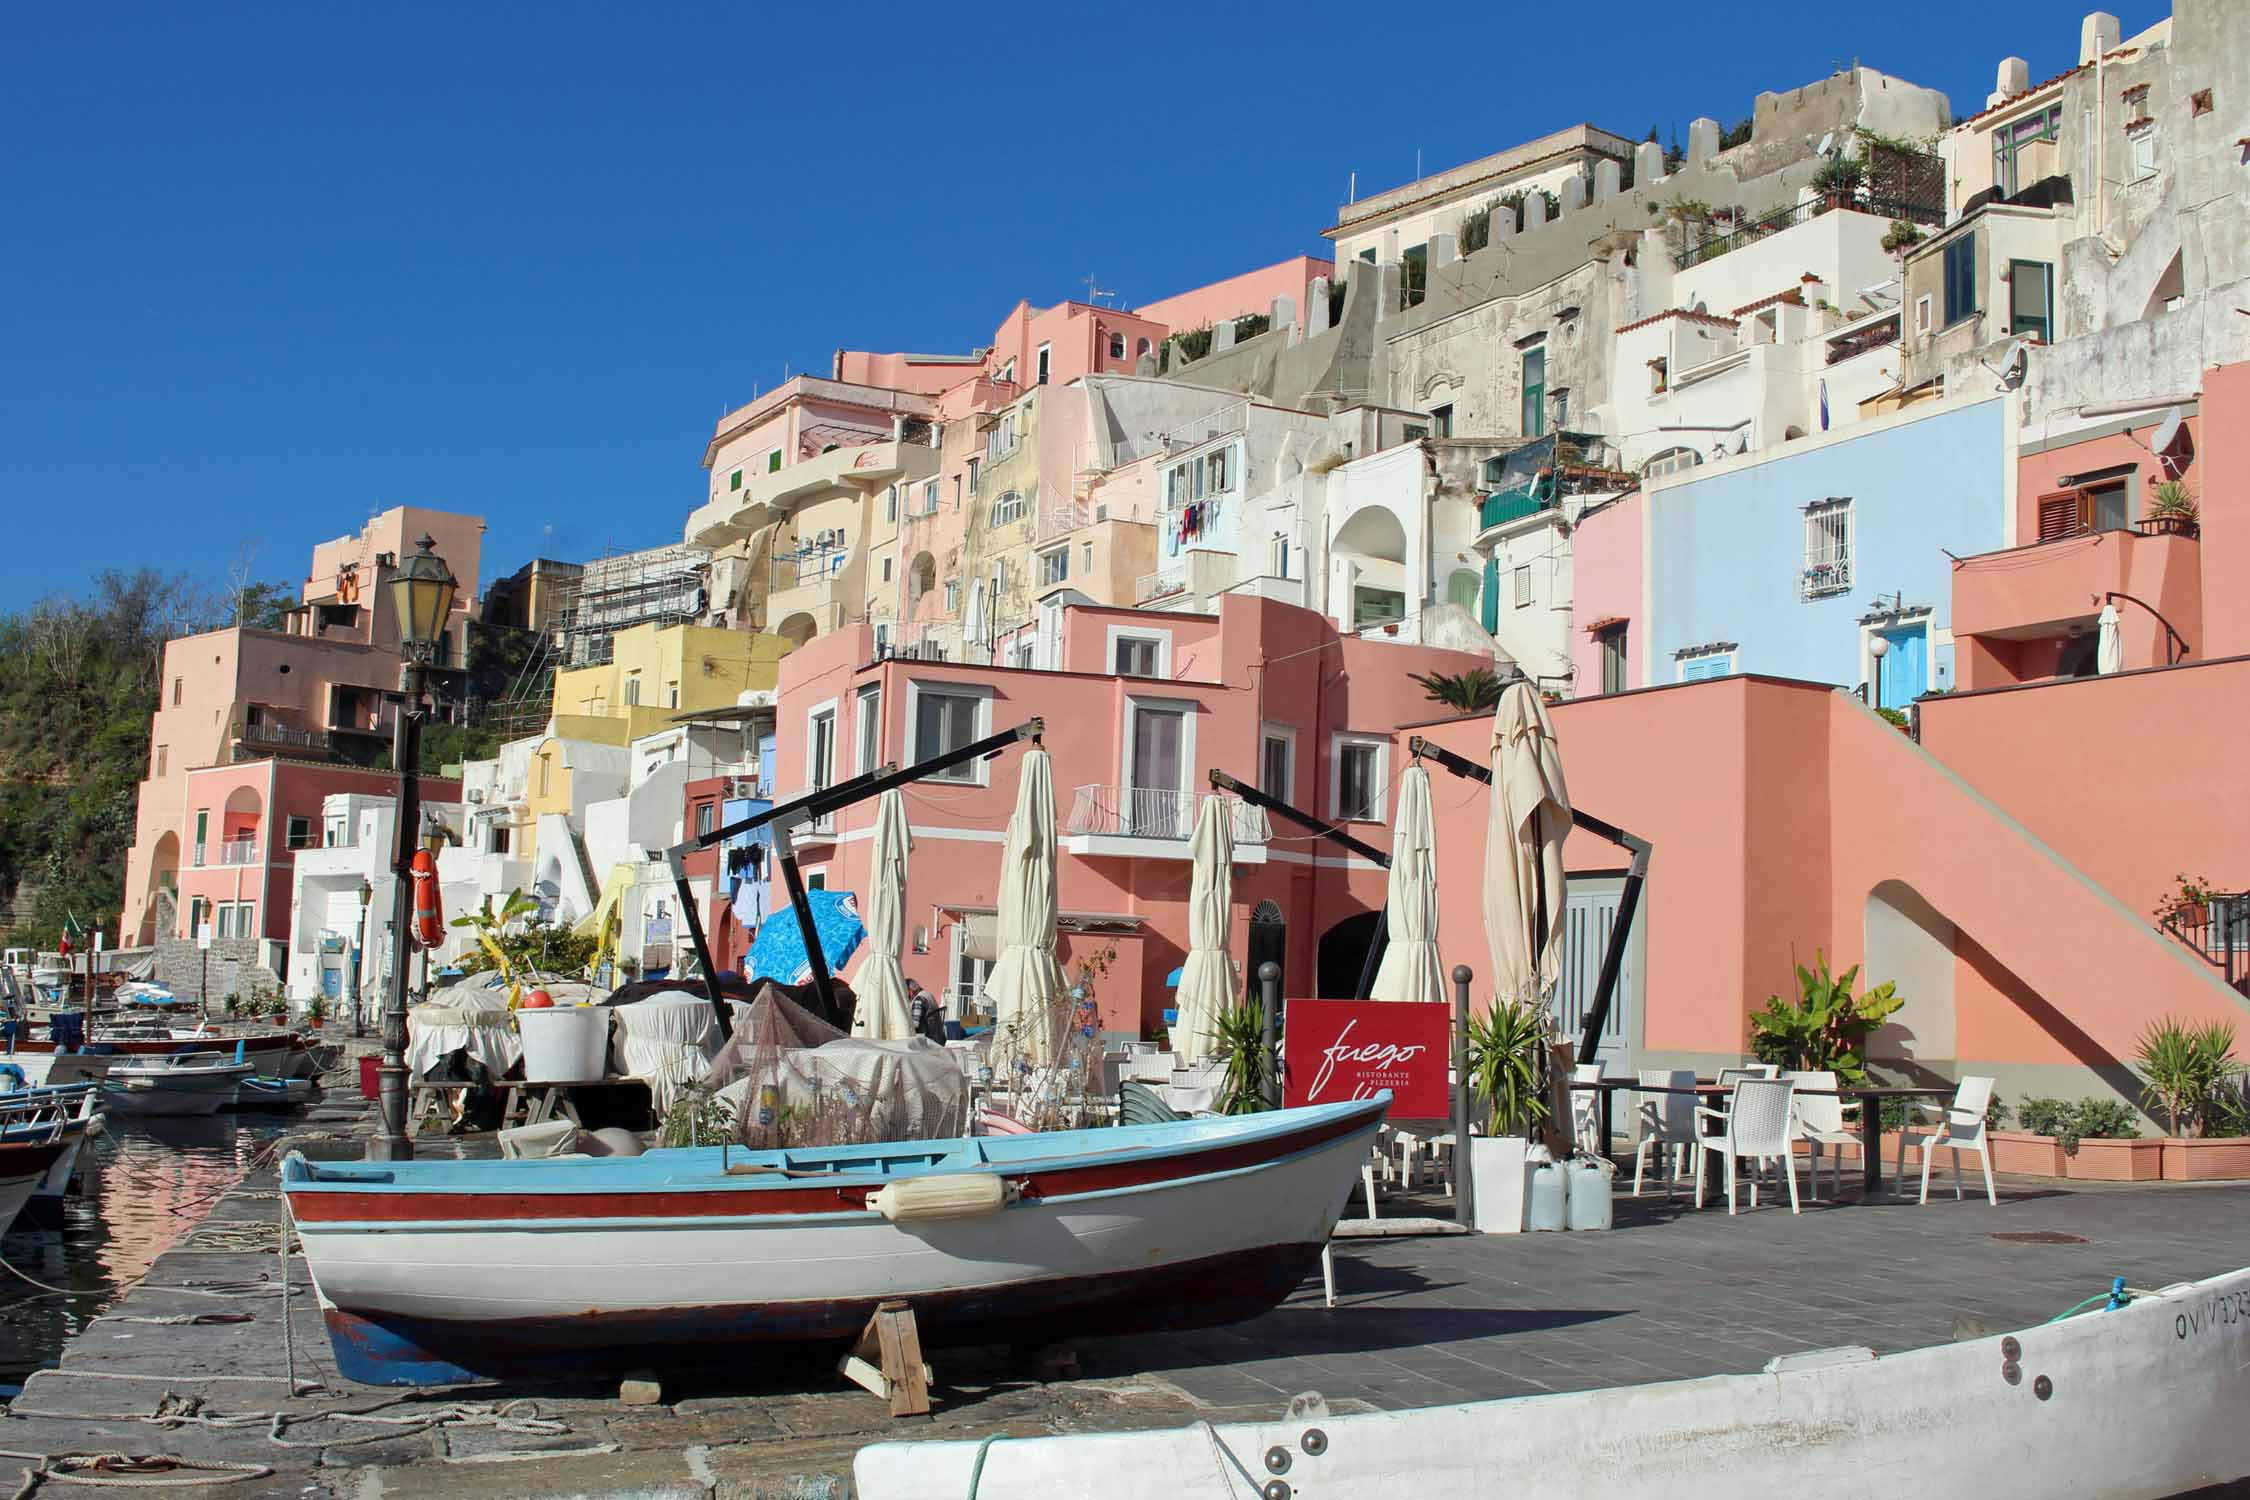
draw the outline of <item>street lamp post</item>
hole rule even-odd
[[[412,863],[421,819],[418,798],[419,747],[425,672],[448,621],[457,583],[445,562],[433,552],[434,540],[425,534],[389,583],[402,644],[401,700],[394,733],[394,763],[399,779],[394,825],[391,983],[384,1012],[382,1061],[378,1069],[380,1129],[368,1146],[368,1160],[407,1160],[414,1154],[406,1132],[406,1019],[409,978],[408,946],[412,916]]]

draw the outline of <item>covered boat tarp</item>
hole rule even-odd
[[[654,1109],[661,1114],[683,1090],[704,1080],[719,1043],[718,1027],[706,995],[677,987],[615,1010],[617,1063],[622,1074],[646,1081]]]
[[[735,1114],[737,1141],[766,1148],[852,1144],[875,1141],[949,1138],[967,1133],[968,1077],[947,1049],[921,1038],[884,1042],[851,1039],[769,984],[752,1004],[734,1006],[732,1037],[712,1064],[708,1082]]]
[[[477,1004],[472,996],[411,1006],[408,1012],[408,1045],[405,1058],[411,1078],[417,1081],[431,1075],[445,1076],[444,1063],[454,1053],[464,1054],[466,1061],[482,1067],[494,1080],[505,1076],[522,1057],[522,1043],[513,1026],[513,1016],[502,1001]]]
[[[770,979],[798,985],[812,978],[812,969],[794,911],[777,913],[760,926],[749,957],[748,972],[752,980]],[[853,893],[815,889],[806,892],[815,927],[831,974],[838,974],[864,940],[867,933]]]

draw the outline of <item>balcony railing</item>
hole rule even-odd
[[[1711,236],[1683,251],[1676,265],[1684,270],[1836,210],[1839,206],[1824,198],[1783,207],[1722,234]],[[1938,207],[1863,197],[1841,207],[1895,221],[1905,220],[1930,227],[1943,223],[1943,210]]]
[[[1067,831],[1071,834],[1186,841],[1192,837],[1204,799],[1225,794],[1161,788],[1085,785],[1078,788]],[[1270,838],[1270,826],[1263,810],[1229,795],[1232,829],[1236,845],[1265,845]]]
[[[2199,903],[2183,905],[2162,919],[2161,926],[2213,965],[2232,988],[2250,995],[2250,893],[2214,894]]]
[[[828,812],[807,819],[792,830],[793,835],[798,838],[815,837],[827,838],[835,835],[835,817],[833,812]],[[815,788],[806,788],[775,799],[777,803],[791,802],[812,794]]]
[[[219,866],[246,866],[258,863],[257,852],[257,840],[253,837],[241,837],[224,840],[219,847]]]

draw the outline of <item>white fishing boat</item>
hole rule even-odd
[[[71,1087],[23,1089],[0,1093],[0,1142],[59,1142],[63,1149],[35,1187],[17,1216],[16,1228],[50,1228],[60,1225],[62,1200],[73,1177],[80,1152],[91,1133],[98,1106],[98,1089],[89,1083]],[[9,1227],[0,1221],[0,1231]]]
[[[755,1345],[804,1345],[853,1339],[881,1300],[906,1299],[926,1344],[1227,1323],[1271,1309],[1314,1268],[1367,1158],[1389,1095],[1352,1103],[1137,1127],[775,1151],[707,1148],[612,1158],[370,1164],[285,1159],[281,1186],[300,1235],[343,1374],[367,1383],[415,1385],[717,1360],[739,1365]]]
[[[31,1138],[13,1141],[0,1136],[0,1231],[5,1231],[38,1189],[66,1148],[61,1127],[58,1122]]]
[[[120,1115],[151,1116],[211,1115],[234,1104],[240,1083],[257,1072],[251,1064],[226,1054],[197,1052],[188,1054],[126,1058],[112,1067],[102,1086],[106,1105]]]
[[[312,1080],[304,1078],[279,1078],[256,1076],[241,1080],[235,1105],[238,1110],[295,1108],[309,1102],[314,1085]]]
[[[2250,1269],[2166,1289],[2019,1331],[1875,1358],[1865,1350],[1817,1351],[1774,1361],[1765,1372],[1346,1416],[1301,1409],[1273,1422],[976,1442],[886,1442],[860,1450],[853,1471],[859,1500],[1014,1500],[1095,1493],[1107,1500],[1226,1500],[1289,1496],[1508,1496],[1512,1500],[1734,1500],[1759,1494],[1858,1495],[1913,1488],[1992,1500],[2144,1500],[2229,1489],[2250,1467]]]
[[[5,1078],[7,1069],[12,1068],[21,1074],[26,1088],[57,1087],[85,1083],[98,1083],[118,1059],[115,1054],[83,1052],[22,1051],[0,1055],[0,1078]]]

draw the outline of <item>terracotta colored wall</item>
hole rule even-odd
[[[2062,488],[2063,477],[2129,464],[2139,469],[2127,488],[2131,520],[2145,516],[2153,481],[2170,476],[2145,445],[2163,414],[2153,411],[2134,417],[2136,425],[2130,433],[2115,433],[2018,457],[2016,541],[2019,545],[2038,541],[2038,497]],[[2205,478],[2195,460],[2203,434],[2203,416],[2197,415],[2185,419],[2191,441],[2180,451],[2188,458],[2180,477],[2199,492]]]
[[[2206,659],[2250,653],[2250,363],[2239,363],[2206,370],[2202,405],[2201,452],[2198,462],[2202,541],[2204,639],[2197,642],[2198,655]]]
[[[1251,314],[1270,313],[1274,297],[1288,295],[1296,308],[1299,324],[1303,327],[1311,280],[1334,275],[1334,261],[1300,256],[1150,303],[1138,309],[1140,316],[1174,330],[1188,330]]]

